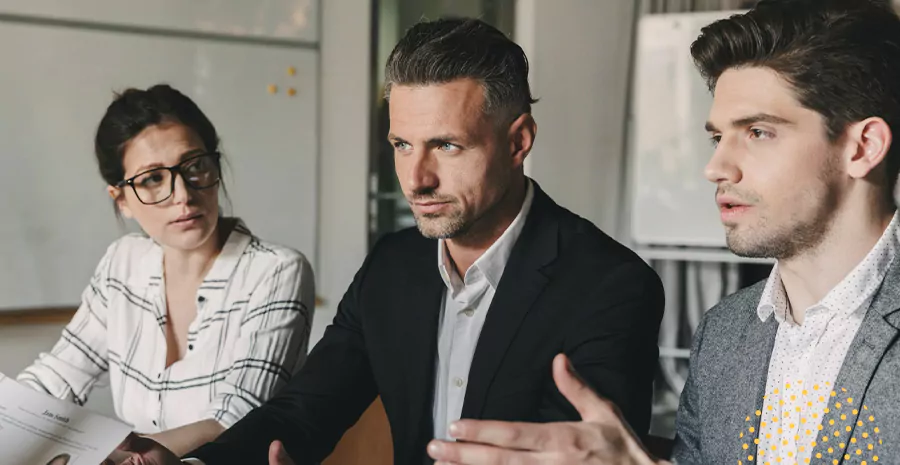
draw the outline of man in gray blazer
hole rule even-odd
[[[751,12],[706,26],[690,51],[715,95],[707,127],[716,149],[704,173],[717,187],[716,197],[730,250],[741,256],[776,258],[770,278],[730,296],[706,314],[695,334],[691,357],[691,368],[677,416],[674,461],[680,464],[857,464],[900,463],[900,229],[892,194],[900,163],[900,143],[892,144],[892,128],[900,128],[900,20],[884,0],[762,0]],[[462,421],[450,429],[458,443],[434,441],[428,451],[440,463],[477,464],[611,463],[656,464],[611,408],[570,372],[562,356],[553,365],[557,385],[582,415],[583,422],[542,425]]]

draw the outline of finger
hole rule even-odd
[[[453,438],[463,441],[488,445],[509,449],[530,450],[540,450],[543,445],[548,443],[553,434],[553,428],[545,424],[474,420],[460,420],[450,425],[449,432]]]
[[[269,465],[294,465],[294,463],[287,453],[282,442],[277,440],[270,443],[269,454]]]
[[[614,414],[605,401],[600,398],[579,376],[565,355],[559,354],[553,360],[553,377],[559,390],[576,409],[584,421],[610,421],[610,416]]]
[[[469,465],[537,465],[538,461],[535,452],[507,449],[481,444],[442,441],[434,440],[428,446],[428,452],[429,456],[439,462],[455,463]]]
[[[276,440],[270,443],[268,454],[269,465],[281,465],[281,442]]]

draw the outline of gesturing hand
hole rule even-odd
[[[581,422],[535,424],[469,420],[462,420],[451,425],[450,434],[459,442],[432,441],[428,447],[428,454],[442,465],[456,464],[463,465],[546,465],[555,464],[578,465],[605,465],[610,464],[644,465],[659,464],[648,455],[620,416],[614,405],[598,396],[578,377],[564,355],[558,355],[553,361],[553,376],[559,390],[577,410],[582,418]]]

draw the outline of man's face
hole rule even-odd
[[[729,69],[721,75],[716,86],[707,128],[716,146],[714,155],[705,169],[706,178],[717,185],[716,198],[725,230],[728,247],[737,255],[751,257],[790,258],[819,245],[829,230],[835,211],[841,200],[840,149],[828,140],[825,122],[821,115],[800,105],[789,85],[770,69],[759,67]]]
[[[516,170],[521,168],[522,158],[510,156],[510,148],[504,131],[484,112],[485,95],[481,84],[472,79],[459,79],[448,83],[419,86],[393,86],[390,95],[390,141],[395,148],[395,169],[403,192],[412,209],[419,229],[424,236],[431,238],[453,238],[465,233],[481,220],[503,199],[509,188]]]

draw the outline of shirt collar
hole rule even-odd
[[[894,216],[879,240],[866,256],[840,283],[827,293],[823,299],[811,308],[821,308],[826,311],[835,312],[837,316],[848,317],[872,297],[881,284],[900,246],[900,227],[898,227],[898,211]],[[773,314],[779,323],[787,322],[797,325],[789,310],[789,304],[780,274],[778,262],[776,262],[764,288],[757,310],[758,317],[763,321]]]
[[[786,295],[780,275],[779,266],[776,262],[765,285],[757,310],[758,317],[764,322],[774,313],[776,319],[780,324],[786,321],[795,322],[788,311]]]
[[[224,283],[230,280],[235,271],[240,260],[247,248],[255,239],[250,231],[241,219],[235,219],[236,222],[223,247],[206,276],[203,284],[200,288],[219,288],[224,287]]]
[[[473,264],[467,271],[464,280],[459,277],[454,267],[447,251],[444,239],[438,239],[438,265],[441,276],[446,286],[451,292],[458,291],[462,286],[470,284],[483,276],[492,288],[496,289],[499,283],[514,245],[517,241],[523,229],[534,198],[534,190],[532,181],[527,179],[526,195],[519,213],[503,233]]]

